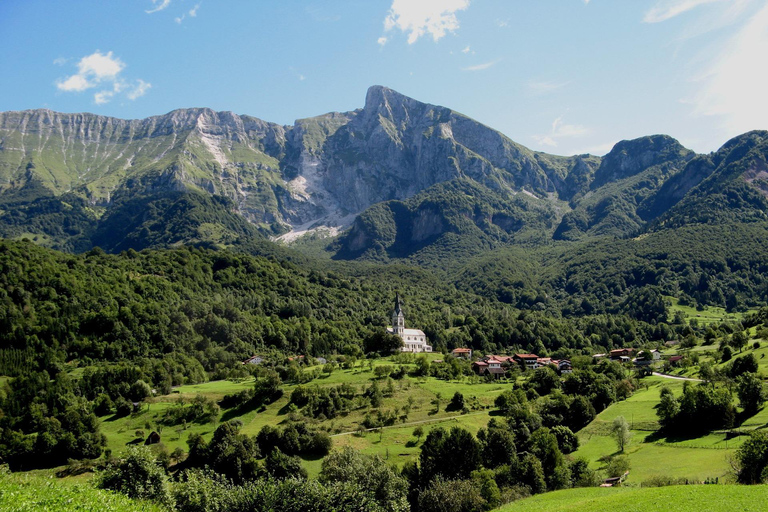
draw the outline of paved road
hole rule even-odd
[[[699,379],[683,377],[670,375],[657,372],[653,372],[652,375],[665,378],[677,380],[681,380],[695,382],[705,382],[701,379]]]

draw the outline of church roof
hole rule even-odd
[[[394,312],[397,315],[401,314],[402,310],[401,305],[402,307],[402,302],[400,298],[399,293],[397,293],[396,296]]]
[[[407,328],[403,330],[403,336],[425,336],[425,334],[422,330],[414,329],[409,329]],[[391,327],[387,327],[387,331],[390,333],[394,333],[394,329]]]

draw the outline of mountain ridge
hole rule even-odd
[[[604,157],[589,155],[559,156],[531,150],[487,126],[449,108],[419,101],[382,86],[369,87],[363,108],[348,112],[333,112],[281,125],[250,116],[201,108],[181,109],[139,120],[126,120],[84,113],[66,114],[43,109],[0,113],[0,236],[35,236],[44,243],[69,250],[87,248],[91,234],[105,231],[104,222],[130,215],[137,230],[158,224],[150,216],[173,223],[170,213],[177,195],[191,193],[225,198],[224,202],[193,201],[196,209],[209,204],[209,215],[198,216],[200,224],[216,225],[214,243],[259,234],[289,241],[320,228],[332,236],[351,228],[336,247],[339,255],[412,254],[401,244],[433,243],[449,232],[459,237],[469,233],[481,244],[513,244],[532,237],[571,240],[597,236],[633,236],[650,226],[673,226],[690,221],[665,214],[715,174],[729,183],[737,179],[746,182],[739,208],[745,218],[759,218],[744,209],[765,210],[759,198],[768,185],[758,168],[747,182],[724,169],[728,159],[757,158],[765,138],[757,131],[750,150],[735,138],[711,155],[697,155],[668,135],[653,135],[620,142]],[[72,236],[51,211],[78,210],[80,231]],[[372,207],[378,211],[367,216],[389,224],[389,235],[361,217]],[[148,208],[143,218],[119,209]],[[234,220],[237,216],[251,224],[257,232]],[[127,244],[112,239],[110,247],[123,247]],[[213,232],[196,226],[190,233]],[[126,239],[139,240],[138,234],[125,233]],[[716,185],[700,194],[717,194]]]

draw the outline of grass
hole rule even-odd
[[[378,409],[369,407],[348,412],[331,419],[319,421],[309,420],[313,427],[325,430],[334,436],[334,446],[339,447],[350,445],[364,453],[379,455],[400,466],[407,461],[417,458],[420,450],[412,433],[417,424],[422,425],[426,433],[436,426],[450,427],[458,424],[474,433],[487,425],[495,398],[505,389],[511,387],[510,383],[487,382],[471,376],[454,381],[443,381],[432,378],[405,378],[392,381],[394,391],[391,396],[385,397]],[[108,438],[108,447],[115,456],[123,453],[128,445],[139,441],[135,431],[142,431],[144,438],[153,430],[160,432],[162,445],[169,451],[180,448],[187,452],[187,440],[193,432],[209,439],[221,420],[212,423],[163,426],[158,423],[164,411],[180,399],[190,399],[199,394],[217,401],[225,395],[253,387],[253,379],[238,381],[217,381],[176,387],[171,394],[153,398],[136,414],[122,418],[102,417],[101,430]],[[295,385],[285,385],[283,397],[259,411],[254,410],[239,414],[224,410],[222,415],[242,421],[241,433],[254,437],[265,425],[279,425],[288,420],[287,405]],[[327,387],[348,383],[356,387],[360,393],[374,381],[374,367],[382,365],[401,366],[389,358],[358,364],[354,369],[337,369],[329,375],[325,374],[305,385]],[[377,410],[388,411],[397,410],[400,420],[393,425],[384,427],[381,433],[367,432],[362,435],[357,434],[367,413],[376,414]],[[471,410],[468,414],[444,410],[455,392],[461,392]],[[320,472],[321,460],[304,460],[305,466],[312,477]],[[385,390],[387,379],[378,380],[380,389]],[[428,354],[429,359],[441,359],[443,354]],[[438,393],[441,397],[439,411],[434,405]],[[411,407],[406,418],[402,418],[407,407]]]
[[[142,512],[160,512],[166,509],[154,504],[133,500],[125,496],[112,492],[96,489],[87,484],[62,485],[60,480],[27,474],[0,474],[0,509],[7,512],[70,511]]]
[[[581,488],[543,494],[500,507],[497,512],[538,512],[542,510],[549,512],[613,512],[619,510],[623,512],[652,512],[670,510],[677,512],[730,512],[734,511],[753,512],[765,510],[766,486],[691,485],[693,486],[674,486],[654,488]]]
[[[702,481],[708,478],[730,479],[728,459],[743,442],[744,437],[727,439],[727,432],[714,432],[702,437],[687,439],[660,438],[656,432],[659,428],[655,408],[659,400],[659,393],[662,386],[667,386],[677,395],[682,394],[683,381],[649,376],[641,381],[643,386],[628,399],[611,405],[599,414],[593,422],[578,433],[580,447],[573,456],[586,458],[594,470],[604,468],[604,458],[618,454],[616,443],[610,435],[611,424],[616,417],[623,416],[630,424],[633,436],[625,454],[630,460],[631,468],[628,483],[635,485],[653,477],[664,476]]]
[[[678,299],[674,297],[665,297],[670,303],[669,311],[670,315],[670,322],[674,317],[675,312],[680,311],[685,314],[686,320],[690,323],[691,320],[696,319],[701,325],[708,325],[713,323],[732,322],[741,321],[747,314],[756,312],[757,308],[743,312],[728,313],[724,308],[713,306],[707,306],[701,310],[697,310],[695,307],[680,305]]]

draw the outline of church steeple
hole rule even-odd
[[[402,309],[402,302],[400,298],[399,293],[397,293],[392,318],[393,333],[397,335],[403,335],[405,327],[404,316]]]

